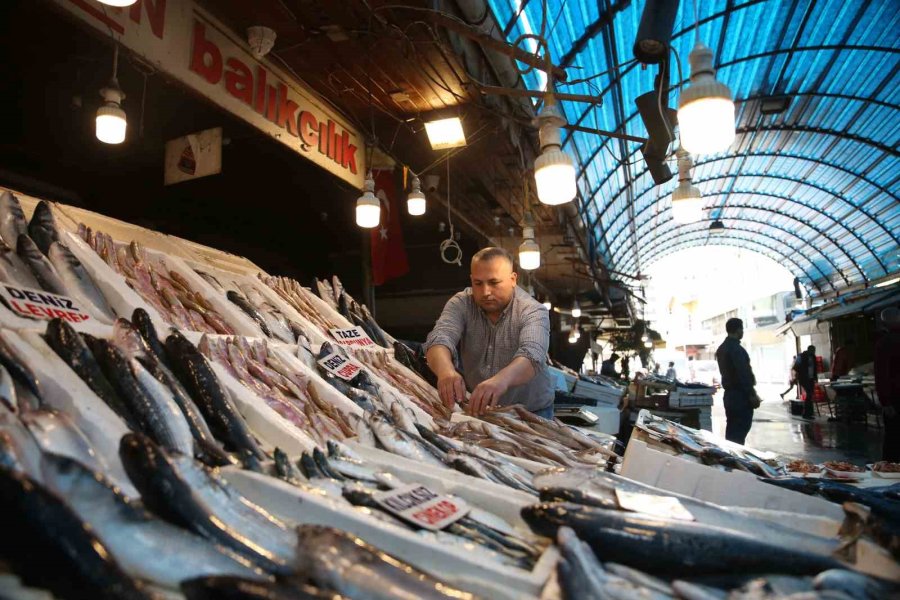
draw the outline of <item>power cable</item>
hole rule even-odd
[[[463,254],[461,249],[455,239],[454,226],[452,222],[451,202],[450,169],[450,154],[449,151],[446,157],[447,167],[447,209],[449,233],[449,238],[443,241],[440,245],[440,252],[443,262],[450,264],[455,264],[460,267],[462,266],[461,262]]]

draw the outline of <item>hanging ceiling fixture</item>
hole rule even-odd
[[[677,114],[678,118],[681,146],[694,155],[713,153],[726,150],[735,139],[735,108],[731,92],[727,85],[718,81],[715,76],[712,50],[699,40],[699,16],[697,2],[694,0],[695,22],[695,44],[689,56],[690,72],[690,85],[680,94]]]
[[[533,270],[539,268],[541,263],[540,246],[534,241],[534,223],[531,211],[526,211],[524,219],[523,236],[523,240],[518,249],[519,266],[524,270]]]
[[[126,7],[135,4],[138,0],[97,0],[102,4],[103,4],[115,7]]]
[[[375,185],[372,172],[368,171],[364,184],[364,193],[356,200],[356,224],[360,227],[370,229],[379,226],[381,214],[380,200],[374,195]]]
[[[418,216],[425,214],[426,210],[426,198],[424,194],[421,190],[420,181],[417,175],[413,174],[411,181],[411,190],[407,198],[407,207],[409,215]]]
[[[572,317],[577,319],[581,316],[582,312],[576,297],[573,301],[571,312]]]
[[[537,118],[542,154],[535,159],[534,168],[538,199],[543,203],[549,205],[558,205],[567,203],[573,200],[577,194],[576,181],[576,172],[572,158],[561,149],[561,137],[560,128],[566,125],[567,121],[560,110],[553,94],[549,92],[545,98],[545,104]]]
[[[456,116],[445,118],[440,118],[425,122],[426,133],[433,150],[441,150],[464,146],[468,143],[467,142],[460,118]]]
[[[113,69],[112,77],[105,87],[100,90],[100,94],[103,99],[103,104],[97,109],[95,124],[95,135],[99,141],[109,144],[121,144],[125,139],[127,124],[126,114],[120,105],[126,96],[120,88],[117,79],[118,53],[118,43],[114,46]]]
[[[672,193],[672,204],[673,218],[677,223],[684,224],[696,222],[702,218],[702,197],[700,191],[692,184],[691,175],[692,161],[689,154],[685,149],[680,147],[677,151],[679,174],[679,184]]]
[[[647,348],[652,348],[654,343],[648,340],[644,342],[644,347]]]
[[[709,233],[712,234],[719,235],[725,233],[725,227],[722,221],[717,219],[710,224],[709,229]]]
[[[546,297],[542,303],[545,308],[549,311],[552,309],[552,303],[549,297]]]

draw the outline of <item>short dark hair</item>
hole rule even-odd
[[[674,361],[669,361],[668,366],[674,366]]]
[[[727,320],[725,326],[726,332],[730,334],[738,330],[743,330],[743,321],[738,318],[731,318]]]
[[[619,356],[617,353],[613,353],[610,357],[611,360],[615,360],[619,358]]]
[[[489,261],[500,258],[506,260],[513,269],[515,266],[514,259],[508,251],[500,247],[487,247],[480,250],[472,256],[471,263],[473,264],[477,261]]]

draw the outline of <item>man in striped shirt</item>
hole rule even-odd
[[[440,317],[425,343],[428,364],[437,377],[439,394],[447,407],[466,399],[466,390],[471,391],[467,410],[472,414],[482,414],[492,407],[519,404],[540,416],[551,418],[553,413],[554,386],[547,366],[550,326],[549,313],[545,307],[516,285],[517,277],[511,255],[502,248],[488,247],[475,254],[471,262],[471,287],[453,296],[446,304]]]

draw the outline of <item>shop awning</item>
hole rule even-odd
[[[876,289],[867,291],[852,297],[845,298],[823,305],[784,325],[777,330],[779,335],[786,333],[789,328],[796,335],[809,335],[822,331],[819,325],[831,320],[856,314],[874,314],[885,308],[896,305],[900,305],[900,287],[894,287],[883,290]]]

